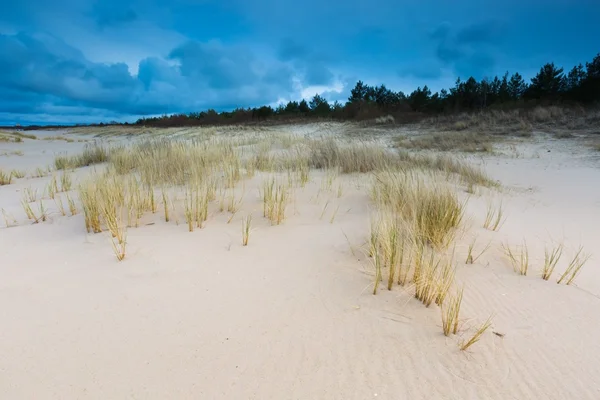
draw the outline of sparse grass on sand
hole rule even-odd
[[[502,246],[505,253],[512,265],[515,272],[517,272],[521,275],[527,275],[528,270],[529,266],[529,258],[527,245],[525,240],[518,253],[514,250],[507,244]]]
[[[0,169],[0,186],[4,185],[8,185],[11,184],[13,175],[12,174],[11,172],[7,172]]]
[[[491,241],[478,253],[475,256],[474,250],[477,238],[475,238],[470,244],[468,248],[468,252],[465,264],[472,264],[476,262],[491,246]]]
[[[25,177],[26,176],[26,172],[22,170],[14,169],[11,172],[13,177],[18,178],[16,179],[21,179]]]
[[[71,138],[64,136],[47,136],[49,137],[45,137],[44,140],[51,141],[64,141],[68,143],[74,142],[75,140]]]
[[[29,139],[34,140],[38,138],[35,135],[23,133],[24,132],[14,131],[9,131],[1,130],[0,133],[0,142],[23,142],[23,139]]]
[[[17,225],[17,221],[14,216],[2,208],[3,209],[0,209],[1,212],[5,223],[6,228],[13,227]]]
[[[95,142],[92,144],[86,144],[82,153],[78,155],[69,156],[67,155],[59,155],[55,157],[54,166],[57,170],[73,169],[100,163],[108,161],[109,153],[109,149],[99,142]]]
[[[483,226],[486,229],[493,231],[497,231],[501,226],[504,220],[504,212],[502,202],[496,207],[491,203],[488,204],[487,211],[485,219]]]
[[[442,321],[442,329],[445,336],[449,336],[451,334],[457,334],[459,326],[460,309],[461,307],[464,290],[463,288],[455,294],[456,295],[451,296],[447,302],[443,305],[441,309]]]
[[[243,219],[242,220],[242,245],[247,247],[248,243],[251,229],[252,215],[250,214]]]
[[[375,201],[389,208],[397,215],[407,222],[413,231],[417,242],[430,244],[436,247],[446,247],[452,242],[457,228],[463,219],[465,203],[460,201],[454,191],[447,186],[438,182],[435,175],[428,180],[421,174],[414,172],[394,171],[388,170],[375,174],[372,196]]]
[[[570,262],[566,270],[560,277],[557,282],[559,284],[565,282],[568,286],[572,283],[580,272],[582,268],[587,262],[591,258],[591,254],[587,254],[583,253],[583,247],[580,247]]]
[[[563,246],[562,244],[550,250],[545,248],[545,255],[544,264],[542,272],[542,279],[547,280],[551,277],[554,271],[556,266],[560,259],[562,255],[563,250]]]
[[[395,145],[400,148],[419,150],[454,151],[473,153],[478,152],[493,153],[493,143],[500,139],[497,137],[493,137],[483,133],[455,131],[447,132],[428,134],[408,138],[400,137],[395,139]]]
[[[480,327],[478,327],[474,334],[467,340],[463,341],[460,345],[460,350],[463,351],[467,350],[467,349],[480,340],[482,336],[487,330],[491,325],[492,320],[490,316]]]
[[[286,209],[294,197],[294,188],[304,186],[309,182],[311,169],[322,169],[321,192],[328,192],[340,199],[344,193],[343,185],[336,181],[340,174],[372,174],[371,197],[379,210],[373,217],[371,237],[371,252],[376,272],[373,294],[377,292],[381,281],[391,291],[396,284],[414,289],[414,297],[428,307],[435,304],[443,308],[445,331],[457,333],[462,291],[448,299],[455,277],[454,253],[449,256],[445,252],[453,241],[464,217],[466,203],[458,197],[457,185],[464,184],[492,187],[497,185],[480,170],[449,156],[416,155],[372,143],[347,143],[337,139],[266,138],[250,140],[212,137],[194,140],[164,139],[144,140],[127,147],[114,147],[109,150],[98,144],[88,147],[84,155],[57,158],[55,165],[58,169],[69,169],[95,162],[107,162],[103,173],[94,173],[78,186],[86,229],[92,233],[108,231],[115,255],[119,261],[125,257],[127,227],[137,227],[144,214],[158,211],[154,188],[160,190],[165,221],[178,220],[175,204],[180,201],[189,232],[202,227],[209,217],[209,205],[212,201],[221,212],[231,212],[230,221],[243,206],[244,193],[240,194],[238,182],[254,176],[259,171],[263,174],[260,194],[263,205],[263,215],[274,225],[280,225],[287,217]],[[242,245],[247,247],[251,230],[252,218],[249,213],[241,221]],[[331,210],[330,224],[334,222],[340,203],[333,209],[327,202],[322,210],[322,217]],[[66,190],[72,185],[66,170],[56,185]],[[183,197],[177,199],[177,193],[183,193]],[[126,212],[127,224],[122,222]],[[471,254],[472,261],[479,257]]]

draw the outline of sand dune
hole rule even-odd
[[[273,227],[262,215],[263,205],[259,192],[266,173],[260,173],[235,187],[243,205],[233,218],[212,203],[205,228],[189,233],[184,220],[165,222],[161,212],[144,214],[138,227],[127,230],[127,257],[119,263],[112,252],[108,233],[87,234],[82,214],[61,216],[53,199],[43,199],[49,211],[47,221],[32,225],[19,203],[26,187],[37,188],[41,194],[51,177],[15,179],[11,185],[0,186],[0,206],[17,221],[7,229],[0,218],[0,394],[7,399],[77,398],[96,399],[120,398],[285,399],[600,399],[600,326],[596,317],[600,311],[600,276],[597,245],[600,241],[600,159],[575,143],[537,137],[517,145],[518,152],[469,158],[502,183],[501,190],[480,189],[472,196],[460,189],[459,197],[467,200],[466,218],[455,243],[456,287],[465,286],[460,335],[443,336],[439,307],[418,303],[409,287],[382,288],[372,296],[373,262],[367,255],[371,211],[369,174],[337,175],[331,188],[323,189],[328,173],[314,170],[306,187],[296,189],[284,223]],[[51,163],[56,152],[78,153],[83,143],[27,141],[23,143],[0,144],[0,148],[19,146],[24,156],[0,157],[0,168],[33,170]],[[581,245],[592,257],[572,285],[556,285],[556,279]],[[518,246],[526,241],[531,265],[527,277],[515,273],[500,245]],[[563,243],[564,254],[549,282],[540,278],[545,247]],[[497,232],[482,228],[489,202],[503,205],[506,219]],[[458,344],[491,315],[493,325],[473,347],[461,352]],[[474,264],[464,265],[468,246],[476,237],[476,250],[491,246]],[[248,246],[241,246],[241,220],[252,212],[253,222]],[[80,167],[73,175],[76,182],[103,166]],[[320,127],[292,127],[294,133],[315,133]]]

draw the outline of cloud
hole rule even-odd
[[[258,81],[258,75],[252,67],[253,55],[243,48],[226,48],[216,43],[209,44],[192,41],[188,42],[172,50],[168,58],[179,62],[181,74],[192,82],[205,83],[209,88],[220,89],[229,89],[242,86],[246,84],[252,84]]]
[[[499,21],[492,20],[490,21],[473,24],[459,30],[456,34],[456,42],[460,44],[483,43],[497,43],[501,38],[502,31],[506,27]]]
[[[33,35],[19,33],[15,35],[0,35],[0,103],[4,112],[44,114],[50,112],[60,113],[67,110],[87,108],[106,111],[117,115],[148,115],[160,113],[183,112],[207,108],[225,109],[239,106],[260,105],[274,101],[282,94],[292,95],[294,70],[283,63],[270,65],[262,63],[251,51],[234,46],[225,46],[215,42],[205,43],[190,41],[176,47],[164,58],[156,57],[145,58],[140,62],[137,75],[132,75],[125,63],[98,63],[87,60],[80,51],[71,47],[59,39],[48,35]],[[68,111],[71,116],[77,113]]]
[[[474,76],[480,78],[484,75],[492,73],[496,64],[494,54],[498,52],[497,45],[500,39],[503,26],[501,22],[493,20],[485,22],[468,25],[459,29],[453,29],[451,25],[445,22],[439,25],[429,36],[435,44],[435,55],[442,67],[451,68],[460,75],[467,76]]]
[[[403,77],[413,77],[419,79],[439,79],[442,75],[442,65],[440,65],[439,61],[434,59],[434,60],[427,61],[420,65],[410,65],[403,67],[398,70],[398,76]]]
[[[280,61],[290,63],[302,76],[303,84],[307,86],[313,85],[320,86],[332,84],[334,79],[334,75],[329,66],[329,61],[328,57],[324,55],[311,50],[309,48],[290,38],[286,38],[280,43],[277,55]]]
[[[98,27],[102,29],[132,22],[138,19],[138,14],[131,8],[127,8],[123,9],[121,5],[111,5],[106,2],[99,2],[94,5],[92,14]]]

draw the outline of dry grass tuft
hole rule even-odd
[[[415,297],[428,307],[434,302],[441,306],[445,299],[454,279],[454,270],[451,263],[442,263],[441,258],[435,256],[433,250],[427,257],[425,245],[421,244],[416,250],[414,274],[413,279],[415,286]]]
[[[282,223],[285,218],[285,213],[289,198],[290,195],[288,186],[285,184],[277,182],[275,178],[273,177],[263,182],[263,189],[262,193],[263,203],[263,215],[270,220],[272,225],[278,225]]]
[[[563,250],[563,246],[562,244],[551,250],[545,249],[545,253],[544,266],[542,272],[542,279],[549,280],[554,271],[556,266],[560,259],[562,255]]]
[[[250,233],[251,228],[252,216],[250,213],[246,218],[242,219],[242,244],[243,246],[247,246],[248,244]]]
[[[340,145],[339,142],[333,139],[308,141],[310,149],[310,164],[313,168],[322,169],[339,169],[343,173],[363,173],[381,169],[397,163],[397,159],[393,153],[380,146],[365,143],[344,145]]]
[[[526,242],[524,241],[518,254],[510,248],[508,244],[503,246],[506,255],[513,266],[514,271],[519,273],[521,275],[527,275],[529,265],[529,261],[528,250]]]
[[[462,342],[460,345],[460,350],[463,351],[467,350],[467,349],[480,340],[481,337],[487,330],[491,325],[491,317],[489,317],[475,332],[471,338],[467,340]]]
[[[35,135],[23,133],[24,132],[14,131],[9,131],[1,130],[0,133],[0,142],[13,142],[18,143],[23,142],[23,139],[29,139],[34,140],[38,138]]]
[[[54,167],[58,170],[74,169],[77,168],[105,162],[109,160],[109,151],[105,146],[98,142],[95,142],[91,144],[86,144],[82,153],[74,156],[60,155],[56,156],[54,162]]]
[[[441,310],[442,320],[442,327],[444,335],[448,337],[451,333],[453,334],[457,334],[459,326],[459,321],[460,311],[463,295],[464,289],[462,289],[453,296],[451,296],[446,304],[442,306]]]
[[[17,221],[15,217],[11,214],[7,212],[2,208],[1,210],[2,214],[5,224],[6,228],[17,226]]]
[[[566,280],[565,284],[569,285],[573,282],[587,261],[591,258],[591,254],[587,254],[583,253],[583,247],[580,247],[566,269],[557,282],[559,284]]]
[[[96,183],[90,180],[89,180],[79,185],[79,197],[82,204],[85,224],[87,232],[97,233],[102,232],[100,217],[101,213],[101,206],[100,199],[98,196],[98,188]]]
[[[24,200],[30,203],[37,201],[37,189],[33,189],[32,187],[28,187],[23,189],[23,196]]]
[[[38,178],[44,177],[48,175],[49,171],[44,169],[40,167],[37,167],[34,172],[33,175],[33,177]]]
[[[494,205],[490,203],[488,206],[485,220],[483,226],[486,229],[493,231],[499,230],[505,219],[503,220],[504,213],[502,203],[499,204],[497,208],[494,208]]]
[[[409,139],[403,138],[396,138],[396,147],[420,150],[452,151],[454,150],[464,152],[493,152],[493,141],[498,139],[482,133],[468,132],[444,132],[414,137]]]
[[[491,240],[484,249],[476,255],[473,253],[476,242],[476,237],[471,243],[469,246],[468,250],[468,254],[466,259],[465,264],[472,264],[476,262],[491,246]]]
[[[13,176],[11,172],[4,172],[1,168],[0,171],[0,186],[9,184],[12,182],[12,178]]]
[[[387,171],[376,174],[372,194],[375,200],[395,213],[409,223],[415,235],[417,241],[430,244],[436,247],[447,247],[455,237],[456,229],[460,224],[463,218],[465,204],[460,202],[454,192],[448,187],[433,180],[427,181],[419,174],[402,172]]]
[[[11,172],[12,176],[18,179],[24,178],[26,176],[26,172],[22,170],[13,169]]]
[[[66,212],[63,201],[61,196],[57,196],[54,200],[57,207],[62,216],[66,216]]]
[[[21,200],[21,204],[25,212],[28,219],[34,220],[34,221],[38,219],[33,210],[27,198],[28,197],[26,197]]]
[[[76,215],[78,212],[78,210],[74,200],[70,197],[68,193],[66,193],[66,196],[69,208],[71,215]]]

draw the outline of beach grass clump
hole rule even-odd
[[[479,133],[459,131],[451,132],[436,133],[429,135],[424,135],[408,139],[401,137],[394,141],[397,147],[419,150],[456,151],[472,153],[477,152],[493,152],[493,143],[495,138],[485,134]]]
[[[454,281],[454,268],[451,262],[444,262],[441,257],[436,255],[434,251],[429,251],[429,255],[425,245],[422,243],[416,249],[417,253],[414,258],[415,264],[413,278],[415,289],[415,297],[428,307],[434,302],[438,305],[443,305],[445,299]]]
[[[376,274],[373,294],[376,294],[380,283],[383,278],[383,269],[387,270],[387,289],[392,290],[393,284],[400,279],[397,277],[404,274],[402,261],[403,262],[404,241],[406,240],[407,233],[400,219],[389,213],[381,213],[371,218],[371,248],[370,253],[373,258]],[[407,279],[403,277],[402,280]]]
[[[246,216],[246,217],[242,219],[242,245],[247,247],[248,243],[251,229],[252,215],[250,214]]]
[[[465,264],[472,264],[476,262],[491,246],[491,241],[478,253],[474,253],[474,250],[476,242],[476,237],[469,245],[468,249],[468,253],[466,259]]]
[[[6,228],[17,226],[17,221],[15,217],[11,214],[2,208],[0,210],[2,214],[5,224]]]
[[[8,185],[11,184],[13,175],[12,174],[11,172],[7,172],[0,169],[0,186],[4,185]]]
[[[60,192],[66,192],[71,190],[72,188],[72,179],[70,174],[65,170],[61,175],[60,178]]]
[[[591,254],[587,254],[583,253],[583,247],[579,247],[578,251],[576,253],[570,262],[566,270],[560,277],[557,282],[559,284],[565,282],[567,286],[572,283],[580,272],[582,268],[587,262],[591,258]]]
[[[506,255],[511,263],[513,267],[514,271],[524,276],[527,275],[528,270],[529,266],[529,258],[527,245],[525,240],[519,251],[513,250],[508,244],[503,246],[504,251]]]
[[[289,186],[287,184],[279,182],[273,177],[263,182],[262,196],[263,202],[263,215],[270,220],[272,225],[278,225],[282,223],[285,218],[286,209],[290,196]]]
[[[474,344],[480,340],[482,336],[487,330],[491,325],[491,317],[489,317],[482,325],[478,327],[473,335],[468,339],[464,341],[460,344],[460,350],[463,351],[467,350],[469,348]]]
[[[439,248],[447,247],[451,243],[455,236],[457,228],[463,220],[465,203],[460,202],[455,192],[445,185],[435,182],[435,178],[427,181],[422,174],[412,172],[387,170],[381,173],[376,173],[372,194],[375,201],[381,203],[383,207],[387,207],[409,224],[417,240]]]
[[[498,207],[494,207],[494,205],[490,203],[487,208],[486,217],[483,226],[486,229],[493,231],[497,231],[500,227],[503,222],[504,210],[501,202]]]
[[[451,296],[447,302],[443,305],[441,309],[442,321],[442,329],[445,336],[449,336],[451,334],[457,334],[459,326],[460,309],[461,307],[463,297],[464,289],[462,289],[455,294],[456,295]]]
[[[544,264],[542,272],[542,279],[547,280],[551,277],[562,255],[563,250],[563,246],[562,244],[550,250],[546,247],[545,252]]]
[[[12,176],[15,178],[20,179],[25,177],[26,175],[26,171],[22,170],[14,169],[11,172]]]
[[[79,197],[82,206],[84,217],[85,226],[88,233],[98,233],[102,232],[101,219],[101,200],[98,194],[99,189],[97,183],[92,180],[88,180],[79,185]]]
[[[69,194],[70,193],[66,193],[67,202],[68,204],[69,210],[72,216],[78,214],[78,209],[74,200]]]
[[[161,190],[163,208],[164,210],[164,216],[165,222],[169,222],[170,220],[170,214],[169,210],[170,198],[168,193],[164,187]]]
[[[34,221],[38,219],[33,210],[30,204],[27,200],[28,199],[23,199],[21,202],[21,204],[25,212],[28,219],[34,220]]]
[[[64,206],[64,203],[61,196],[56,196],[56,197],[54,200],[57,207],[57,208],[62,216],[66,216],[67,215],[66,210]]]
[[[386,168],[397,163],[398,159],[393,152],[389,151],[380,145],[365,143],[342,144],[333,138],[324,139],[309,141],[310,154],[309,158],[311,167],[319,169],[339,169],[341,173],[364,173]]]
[[[102,163],[108,161],[110,152],[108,148],[98,141],[93,143],[87,143],[84,148],[81,154],[69,156],[70,155],[56,155],[54,162],[54,166],[56,170],[61,170],[72,169]]]
[[[38,192],[37,189],[33,189],[31,186],[23,189],[23,196],[24,200],[30,203],[37,201],[37,196]]]

